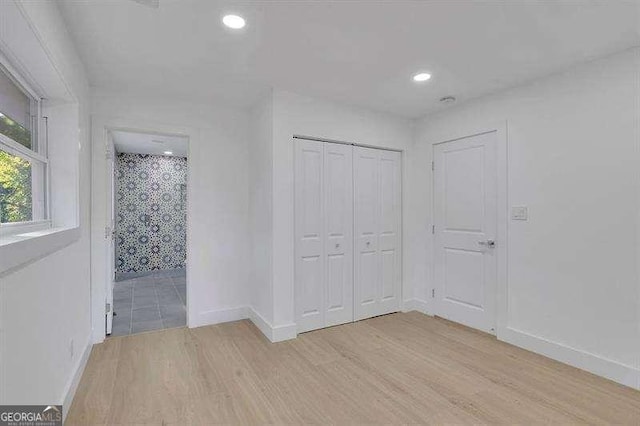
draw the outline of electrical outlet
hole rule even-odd
[[[519,220],[524,221],[528,220],[528,208],[525,206],[512,206],[511,211],[511,219],[514,220]]]
[[[75,340],[71,339],[69,345],[69,349],[70,359],[73,360],[74,354],[74,341]]]

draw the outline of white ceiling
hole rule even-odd
[[[271,87],[371,108],[414,118],[443,107],[437,102],[442,96],[455,95],[459,102],[565,69],[574,64],[640,45],[640,3],[635,0],[508,0],[476,1],[469,0],[403,1],[263,1],[161,0],[159,9],[151,8],[129,0],[64,0],[62,10],[86,65],[92,85],[101,89],[138,94],[150,94],[202,101],[220,102],[242,107],[250,106]],[[229,12],[240,14],[247,19],[247,28],[233,32],[220,24],[222,15]],[[434,76],[429,82],[418,85],[411,80],[412,73],[425,70]]]
[[[171,151],[173,156],[183,157],[187,157],[188,147],[188,138],[180,136],[174,136],[154,134],[150,134],[122,131],[112,131],[111,133],[117,153],[133,153],[140,154],[163,155],[165,151]]]

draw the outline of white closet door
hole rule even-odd
[[[297,327],[298,333],[353,321],[353,197],[352,146],[303,140],[297,140],[295,150],[295,227],[296,249],[295,272],[295,298]]]
[[[352,157],[353,147],[349,145],[324,143],[324,170],[325,208],[324,212],[325,224],[325,326],[332,326],[353,321],[353,174]]]
[[[367,148],[355,147],[354,152],[355,224],[355,319],[357,320],[398,311],[400,307],[401,289],[401,240],[400,236],[401,220],[401,160],[400,153]]]
[[[322,142],[299,140],[295,144],[295,285],[295,298],[296,316],[298,332],[306,331],[324,327],[325,322],[324,309],[324,278],[325,274],[324,261],[324,206],[323,181],[324,169],[323,165],[324,147]]]
[[[401,272],[401,153],[391,151],[380,151],[379,164],[379,205],[378,236],[380,291],[379,305],[377,315],[400,311],[401,305],[401,283],[402,279]]]

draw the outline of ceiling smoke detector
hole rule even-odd
[[[440,98],[440,103],[445,104],[450,104],[455,102],[456,100],[457,99],[453,96],[448,96]]]
[[[159,0],[132,0],[135,1],[135,2],[151,8],[159,8]]]

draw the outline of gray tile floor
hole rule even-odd
[[[184,268],[179,270],[156,271],[151,274],[114,283],[114,297],[113,302],[115,315],[113,321],[111,336],[120,336],[153,330],[186,326],[186,277]]]

